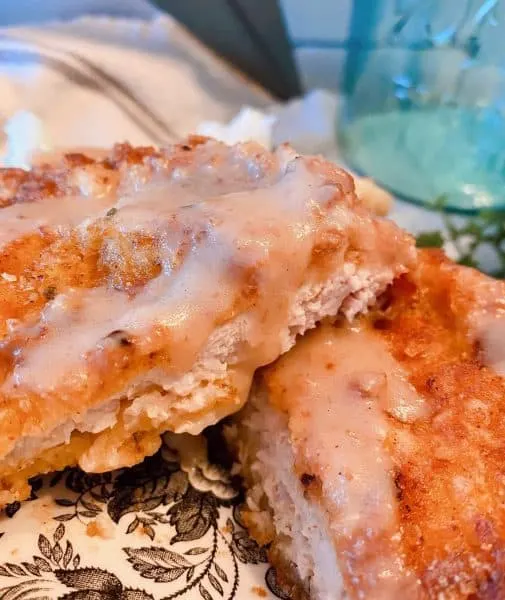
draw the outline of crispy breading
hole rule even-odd
[[[421,251],[418,268],[398,279],[380,299],[378,308],[355,324],[325,325],[306,335],[289,353],[264,370],[258,380],[251,402],[238,417],[229,437],[241,463],[249,490],[245,518],[256,538],[271,544],[271,559],[281,567],[299,562],[297,589],[312,598],[406,598],[492,599],[505,597],[505,417],[505,283],[451,262],[439,251]],[[293,569],[286,569],[285,578],[293,584]]]
[[[390,222],[375,220],[355,196],[351,176],[319,158],[301,158],[286,146],[271,154],[253,143],[231,147],[196,136],[181,145],[162,150],[119,145],[105,155],[93,157],[78,152],[54,158],[28,172],[10,169],[0,170],[0,377],[0,504],[27,495],[26,479],[33,474],[77,463],[88,471],[101,471],[135,463],[158,448],[160,432],[167,430],[198,433],[202,428],[239,409],[245,400],[255,368],[270,362],[292,345],[297,335],[314,326],[319,319],[344,311],[349,317],[366,308],[391,280],[416,260],[412,240]]]
[[[505,473],[503,457],[505,449],[505,379],[497,374],[484,360],[479,320],[488,313],[485,326],[505,330],[505,283],[487,278],[476,271],[457,266],[435,252],[425,254],[415,281],[399,282],[395,289],[393,303],[376,324],[395,357],[408,371],[410,380],[431,408],[429,418],[409,427],[415,443],[408,452],[393,447],[401,522],[403,527],[403,544],[408,563],[418,573],[432,598],[443,592],[448,597],[505,598]],[[501,342],[505,348],[505,334]]]

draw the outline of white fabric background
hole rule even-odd
[[[271,102],[270,97],[260,89],[250,85],[198,42],[169,16],[157,15],[148,20],[84,17],[71,22],[30,27],[10,28],[0,31],[0,120],[5,121],[18,111],[29,111],[42,121],[45,135],[52,146],[108,146],[117,141],[128,141],[135,144],[167,144],[192,132],[204,119],[230,120],[244,104],[263,107]]]
[[[73,19],[85,15],[102,15],[131,17],[145,19],[152,17],[157,11],[147,0],[1,0],[0,5],[0,26],[40,23],[47,21],[61,21]]]

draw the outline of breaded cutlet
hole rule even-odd
[[[270,544],[270,557],[291,597],[317,599],[457,599],[488,600],[505,598],[505,283],[453,263],[437,251],[421,251],[418,268],[398,279],[379,301],[380,308],[350,323],[323,324],[300,340],[292,350],[258,375],[248,404],[234,419],[234,425],[228,429],[228,438],[237,455],[248,490],[243,514],[252,534],[262,543]]]
[[[343,313],[349,318],[366,309],[391,281],[416,261],[412,239],[390,222],[374,218],[356,197],[350,175],[321,159],[299,156],[287,146],[271,153],[253,143],[230,146],[197,136],[182,144],[162,150],[119,145],[98,158],[75,153],[28,170],[3,169],[0,176],[0,504],[27,497],[29,476],[75,464],[92,473],[133,464],[156,451],[163,431],[196,433],[241,407],[247,396],[254,371],[289,349],[297,337],[325,317]]]

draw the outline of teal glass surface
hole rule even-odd
[[[376,2],[355,2],[345,83],[346,99],[340,127],[340,136],[345,157],[352,168],[373,178],[399,196],[420,203],[429,203],[443,196],[447,209],[466,212],[489,208],[505,210],[505,28],[505,0],[380,0]]]

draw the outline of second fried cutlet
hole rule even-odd
[[[422,252],[418,270],[399,279],[382,299],[382,308],[352,324],[323,325],[307,336],[259,377],[250,401],[228,433],[237,454],[248,489],[245,517],[257,540],[270,544],[270,554],[293,598],[330,599],[496,599],[505,597],[505,283],[450,262],[439,253]]]

